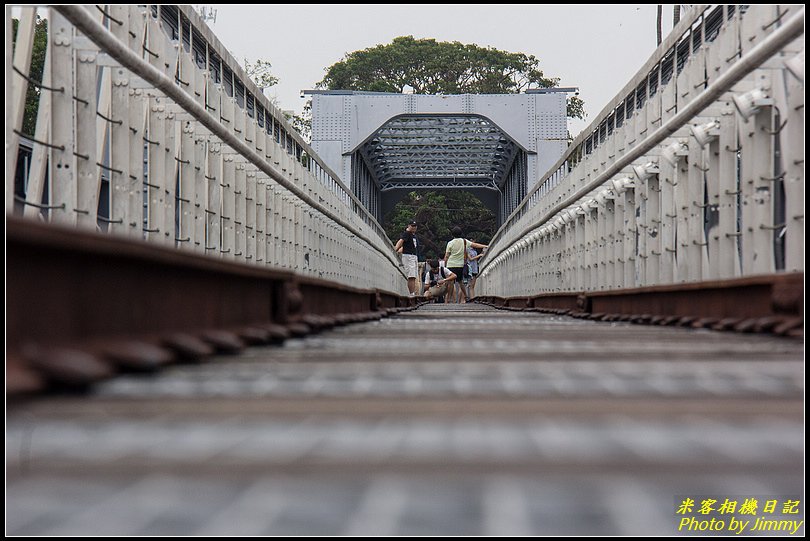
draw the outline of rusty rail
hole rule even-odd
[[[767,275],[734,279],[678,284],[598,292],[557,293],[514,297],[482,296],[475,298],[477,302],[509,310],[523,310],[555,313],[602,321],[627,321],[644,324],[673,325],[743,332],[763,332],[786,336],[803,337],[804,273],[787,273],[779,275]]]
[[[196,360],[216,352],[237,352],[249,344],[279,342],[291,335],[300,335],[337,325],[383,317],[414,305],[414,299],[379,290],[358,289],[319,279],[210,258],[201,255],[83,231],[7,217],[7,393],[45,389],[49,385],[84,386],[122,371],[150,371],[175,361]]]

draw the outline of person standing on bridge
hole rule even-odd
[[[418,286],[417,282],[418,272],[418,260],[419,246],[416,234],[418,225],[416,221],[411,221],[395,245],[395,250],[401,255],[402,263],[405,269],[408,283],[408,287],[411,297],[416,294]]]
[[[447,268],[458,277],[464,277],[464,268],[467,264],[467,249],[470,247],[481,249],[487,248],[489,246],[466,239],[462,238],[462,231],[459,226],[455,226],[451,231],[454,237],[446,246],[445,260]],[[466,302],[467,296],[463,285],[459,279],[455,280],[456,288],[454,296],[456,302]]]
[[[469,270],[469,279],[466,292],[468,299],[473,298],[475,295],[474,287],[479,270],[478,260],[483,256],[483,251],[480,255],[471,244],[467,251],[468,256],[467,258]]]

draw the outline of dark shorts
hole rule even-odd
[[[451,268],[447,267],[449,271],[455,274],[457,282],[461,282],[463,275],[463,267]]]

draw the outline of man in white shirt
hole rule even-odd
[[[456,275],[443,266],[436,260],[432,259],[426,263],[429,267],[425,277],[424,286],[425,284],[425,295],[427,299],[437,298],[441,299],[449,291],[456,279]]]

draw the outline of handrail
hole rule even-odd
[[[589,125],[573,140],[564,154],[547,172],[546,178],[563,166],[577,149],[594,132],[594,127],[598,127],[615,109],[617,100],[623,100],[631,90],[636,88],[641,78],[645,78],[653,66],[662,60],[667,52],[679,42],[684,32],[698,20],[709,6],[705,5],[696,5],[689,11],[695,15],[689,18],[681,19],[677,25],[639,71],[635,77],[623,87],[621,91],[615,95]],[[517,214],[521,212],[532,196],[542,187],[544,182],[538,182],[528,193],[508,217],[504,220],[503,224],[493,236],[491,245],[495,243],[500,235],[507,230],[509,224]]]
[[[277,121],[282,122],[289,134],[308,156],[315,160],[319,166],[330,178],[334,182],[348,195],[352,202],[356,203],[364,212],[364,218],[369,219],[379,232],[384,232],[384,229],[351,190],[330,167],[325,164],[298,132],[293,129],[285,119],[277,115],[278,108],[270,102],[257,86],[247,75],[242,67],[236,62],[229,62],[228,68],[239,73],[241,82],[252,87],[250,89],[255,99],[261,100],[264,109],[274,111],[273,118]],[[205,24],[194,10],[189,6],[177,5],[178,9],[187,17],[195,19],[193,23],[198,30],[204,27],[207,35],[202,36],[207,40],[217,42],[213,44],[219,49],[215,51],[222,59],[226,61],[225,53],[230,54],[225,47],[207,25],[201,28],[200,24]],[[386,241],[390,243],[390,239],[383,237]]]
[[[804,32],[804,9],[801,9],[797,14],[754,47],[744,56],[706,88],[703,92],[643,141],[630,150],[594,179],[553,207],[536,220],[524,228],[516,238],[521,238],[531,231],[541,226],[560,211],[569,206],[620,172],[624,168],[645,154],[666,138],[674,133],[686,123],[757,67]],[[481,266],[482,272],[497,255],[504,251],[505,246],[489,254]],[[556,171],[566,159],[564,157],[559,164],[549,171]],[[528,200],[528,195],[523,204]]]
[[[314,199],[270,166],[263,157],[234,135],[205,109],[175,83],[174,79],[167,76],[141,58],[110,33],[81,6],[56,5],[52,6],[92,41],[123,66],[154,86],[173,100],[224,142],[247,159],[266,174],[301,200],[366,242],[375,250],[387,257],[404,276],[404,273],[394,255],[393,249],[385,250],[378,246],[360,230],[345,222],[342,218]],[[364,212],[368,213],[363,205],[350,194]]]

